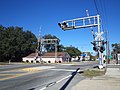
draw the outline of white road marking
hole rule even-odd
[[[71,74],[67,76],[53,83],[57,83],[56,84],[61,82],[66,79],[71,77],[73,75]],[[53,70],[64,71],[72,71],[72,72],[76,71],[76,70],[72,70],[62,69],[51,69],[49,70]],[[45,90],[49,84],[48,85],[38,90]],[[82,70],[77,70],[78,73],[79,72]],[[51,87],[53,84],[50,83]]]
[[[42,88],[38,90],[45,90],[47,88],[45,87]]]
[[[66,79],[72,76],[73,75],[69,75],[57,81],[56,83],[58,83],[64,80],[65,79]]]
[[[65,77],[55,82],[58,83],[72,76],[73,75],[69,75]],[[38,90],[45,90],[47,87],[48,86],[44,87]]]

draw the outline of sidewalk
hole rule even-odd
[[[81,81],[70,90],[120,90],[120,68],[107,68],[106,74],[103,76],[98,76],[91,79],[89,78],[85,79]]]

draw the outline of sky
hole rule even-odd
[[[93,47],[91,43],[89,43],[93,41],[92,33],[90,28],[86,28],[66,31],[63,31],[58,25],[58,23],[63,21],[77,18],[82,18],[87,16],[86,11],[87,10],[89,11],[89,15],[92,16],[96,16],[94,15],[100,14],[101,22],[101,31],[109,30],[108,31],[108,37],[110,44],[110,45],[114,43],[120,43],[120,29],[119,25],[120,25],[119,19],[120,21],[119,15],[120,17],[120,10],[119,12],[120,6],[120,0],[0,0],[0,24],[6,27],[12,26],[16,26],[23,27],[23,30],[29,30],[33,33],[38,37],[40,28],[41,26],[41,33],[39,33],[43,36],[47,34],[55,35],[56,36],[61,40],[60,43],[61,44],[65,46],[71,46],[71,45],[76,47],[80,50],[82,51],[86,51],[93,52],[92,47]],[[94,32],[97,32],[97,26],[94,30]],[[103,37],[105,36],[105,33],[104,32]],[[96,5],[95,7],[95,3],[96,1]],[[97,9],[96,7],[97,5]]]

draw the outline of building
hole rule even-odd
[[[80,59],[82,61],[86,61],[90,60],[90,52],[83,52],[85,53],[81,54]]]
[[[66,52],[57,52],[56,57],[54,52],[50,53],[45,53],[40,57],[39,55],[36,59],[36,53],[33,53],[25,57],[23,57],[23,61],[26,62],[35,63],[33,62],[37,63],[35,62],[41,62],[42,61],[48,63],[60,63],[69,61],[70,57],[70,55]]]

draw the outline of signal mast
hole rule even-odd
[[[104,45],[105,41],[104,43],[104,38],[102,36],[103,32],[101,32],[100,23],[100,15],[90,16],[89,17],[88,10],[86,10],[87,16],[87,17],[73,19],[71,20],[66,20],[59,23],[58,24],[62,30],[66,31],[69,30],[77,29],[84,28],[91,28],[92,33],[94,40],[92,43],[94,45],[93,50],[96,50],[94,51],[98,52],[99,58],[98,58],[100,62],[99,64],[99,68],[103,68],[103,51],[105,50]],[[96,34],[96,38],[93,31],[93,28],[91,27],[97,27],[98,30],[97,31],[95,34]]]
[[[38,43],[36,51],[36,55],[34,59],[35,62],[38,58],[38,56],[41,63],[42,61],[42,57],[44,53],[42,52],[43,46],[47,44],[52,45],[52,44],[55,45],[55,61],[57,61],[57,48],[59,40],[57,39],[43,39],[41,34],[40,36],[41,31],[41,27],[40,27],[38,39]]]

